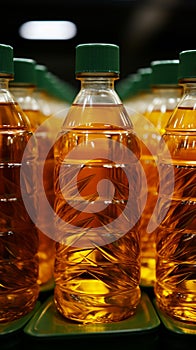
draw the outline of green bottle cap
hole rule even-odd
[[[196,78],[196,50],[186,50],[188,51],[184,51],[180,52],[179,57],[179,63],[178,78],[180,82],[183,79],[187,79]]]
[[[76,47],[76,64],[75,73],[90,72],[113,72],[119,74],[119,46],[113,44],[97,43],[90,43],[88,44],[81,44]]]
[[[52,73],[48,71],[46,74],[46,79],[48,83],[48,85],[47,90],[49,94],[59,99],[68,103],[72,103],[73,100],[76,94],[76,92],[67,82],[63,81],[58,77]]]
[[[35,69],[36,72],[36,76],[37,88],[41,90],[47,90],[46,73],[47,75],[48,70],[46,66],[41,64],[36,64]]]
[[[179,60],[158,60],[156,61],[152,61],[151,64],[152,71],[151,78],[151,85],[178,85],[178,76]]]
[[[150,67],[145,67],[143,68],[139,68],[137,72],[140,76],[141,80],[140,78],[139,89],[141,91],[150,91],[151,77],[152,72],[152,68]]]
[[[119,84],[117,84],[116,90],[121,99],[124,100],[128,99],[137,94],[138,92],[140,80],[141,79],[139,74],[137,73],[134,73],[130,74],[125,78],[121,80]]]
[[[11,84],[12,85],[16,83],[20,83],[36,85],[36,76],[35,67],[36,63],[33,59],[19,58],[14,58],[14,79]]]
[[[13,53],[13,47],[12,47],[9,45],[0,44],[0,73],[10,74],[13,75],[14,73]]]

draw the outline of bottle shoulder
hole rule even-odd
[[[187,133],[192,132],[196,132],[196,110],[191,107],[186,107],[178,105],[175,109],[171,115],[166,127],[166,132],[185,132]]]
[[[28,118],[24,111],[23,111],[21,107],[17,102],[13,100],[14,101],[4,102],[0,102],[0,128],[2,129],[6,128],[13,129],[21,129],[30,130],[30,123]]]
[[[98,124],[103,125],[105,129],[108,126],[114,125],[121,128],[128,129],[132,129],[133,127],[127,111],[125,107],[122,103],[117,104],[109,103],[84,104],[73,103],[69,109],[66,117],[63,124],[63,128],[71,128],[79,126],[87,127],[85,128],[92,127]]]

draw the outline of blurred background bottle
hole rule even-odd
[[[53,73],[49,71],[48,70],[44,76],[45,82],[45,91],[49,98],[49,102],[51,107],[52,114],[56,114],[58,117],[62,113],[63,121],[64,119],[65,113],[65,109],[67,110],[70,106],[74,99],[76,95],[77,90],[65,81],[61,79]],[[38,67],[39,69],[39,64]]]
[[[119,47],[111,44],[85,44],[76,46],[76,79],[81,80],[81,89],[77,95],[64,121],[55,149],[55,201],[57,242],[56,247],[54,302],[59,312],[66,317],[82,323],[107,322],[119,321],[133,315],[140,300],[141,293],[139,285],[140,273],[140,252],[139,235],[137,225],[140,214],[140,192],[141,184],[139,159],[140,155],[139,143],[128,115],[114,88],[114,83],[119,77]]]
[[[136,112],[141,113],[143,114],[146,110],[149,105],[152,101],[153,97],[152,91],[151,80],[152,68],[150,67],[142,67],[144,68],[139,68],[137,71],[137,73],[140,77],[138,84],[138,94],[137,103],[135,107]]]
[[[56,131],[58,132],[60,127],[62,126],[62,122],[64,121],[64,117],[68,110],[76,94],[76,90],[67,83],[58,78],[57,76],[50,72],[46,66],[41,64],[36,64],[36,79],[37,83],[36,88],[34,92],[36,100],[39,102],[40,108],[42,112],[45,116],[49,117],[53,116],[50,122],[52,124],[52,128],[54,128],[54,135],[56,138]]]
[[[151,62],[151,69],[152,69],[150,82],[152,91],[149,104],[146,104],[145,110],[138,114],[134,120],[134,127],[142,143],[141,163],[145,172],[148,186],[148,194],[145,208],[142,214],[141,219],[140,233],[141,235],[141,284],[144,286],[153,286],[155,279],[155,231],[151,228],[156,226],[156,215],[153,215],[158,196],[157,190],[159,182],[159,174],[157,166],[157,151],[160,139],[165,129],[165,127],[172,112],[176,106],[182,94],[182,88],[178,84],[178,70],[179,60],[160,60]]]
[[[39,104],[41,111],[45,116],[46,117],[50,117],[52,114],[52,109],[50,103],[50,98],[47,92],[47,87],[46,76],[48,72],[48,70],[46,66],[41,64],[36,64],[35,68],[36,74],[36,87],[34,93],[35,97]]]
[[[137,70],[137,71],[134,75],[133,73],[133,78],[131,82],[130,80],[131,90],[135,92],[133,93],[132,93],[130,97],[123,101],[126,108],[130,117],[132,122],[133,122],[134,128],[138,129],[139,134],[144,134],[145,127],[144,120],[141,121],[141,114],[143,115],[146,111],[147,108],[152,101],[153,97],[154,97],[152,92],[151,81],[152,68],[150,67],[145,67]]]
[[[53,208],[54,202],[53,175],[54,167],[53,138],[51,131],[50,121],[42,112],[34,94],[37,85],[36,82],[36,74],[35,69],[36,63],[33,59],[19,58],[14,58],[14,79],[10,83],[10,90],[30,121],[31,129],[35,136],[37,143],[38,150],[37,167],[37,188],[38,213],[37,216],[37,228],[39,236],[39,247],[38,251],[39,261],[39,270],[38,283],[42,286],[53,279],[54,260],[55,250],[55,241],[50,238],[48,234],[49,230],[47,228],[54,224],[52,219],[48,212],[47,208],[42,200],[43,195],[45,190],[48,201]],[[43,184],[41,180],[42,174],[43,169]]]
[[[71,104],[76,94],[75,89],[70,86],[64,81],[60,79],[48,70],[46,66],[42,64],[36,64],[35,68],[36,74],[36,87],[34,91],[34,95],[40,106],[40,110],[45,117],[46,118],[50,118],[49,123],[52,141],[55,142],[58,133],[61,127],[64,120],[64,116],[66,115]]]
[[[192,323],[195,325],[196,321],[196,268],[195,264],[196,260],[196,236],[195,232],[196,226],[196,119],[196,50],[180,51],[179,58],[179,71],[178,76],[179,82],[183,87],[183,95],[177,107],[172,114],[166,126],[159,152],[159,163],[162,179],[164,180],[158,208],[158,216],[162,215],[162,211],[167,207],[167,213],[161,223],[157,230],[157,260],[156,264],[157,278],[155,285],[155,289],[156,299],[159,307],[171,317],[186,322],[186,328]]]
[[[0,152],[0,161],[1,165],[0,170],[0,224],[1,228],[0,237],[0,313],[0,321],[8,322],[21,317],[31,311],[35,306],[39,293],[39,287],[37,283],[38,273],[38,260],[37,256],[38,246],[38,234],[34,223],[31,219],[25,207],[22,195],[23,193],[27,201],[31,203],[31,210],[36,216],[36,192],[35,183],[36,175],[34,171],[37,150],[27,117],[9,91],[9,82],[13,79],[14,73],[13,54],[13,50],[12,46],[0,44]],[[31,139],[31,150],[28,151],[27,144]],[[21,171],[23,164],[23,171]]]
[[[129,114],[135,114],[136,108],[138,101],[138,97],[140,93],[140,83],[141,77],[139,73],[132,73],[134,74],[130,74],[125,78],[122,81],[118,82],[116,90],[123,103]]]

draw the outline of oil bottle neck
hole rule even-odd
[[[9,78],[5,77],[0,77],[0,102],[14,102],[14,100],[9,88],[10,78],[9,76]]]
[[[98,75],[85,76],[81,75],[76,77],[77,79],[81,81],[81,88],[74,102],[75,103],[83,103],[85,102],[90,104],[101,103],[108,103],[119,104],[123,103],[121,102],[119,97],[115,90],[115,82],[118,78],[118,75],[113,73],[110,75],[105,75],[107,76],[96,74]]]
[[[183,90],[181,86],[179,85],[172,86],[174,85],[168,86],[163,86],[159,85],[161,86],[156,86],[152,87],[152,93],[160,97],[180,97],[182,96],[182,92]]]
[[[85,88],[104,89],[114,89],[114,83],[116,79],[117,81],[117,77],[113,75],[109,76],[101,76],[97,75],[89,76],[83,76],[81,75],[76,78],[81,81],[81,88]]]
[[[0,78],[0,90],[9,90],[9,85],[10,79],[9,78],[1,77]]]
[[[183,95],[181,100],[179,104],[179,106],[189,108],[196,109],[196,81],[194,82],[190,82],[186,83],[184,82],[182,86],[183,86]]]

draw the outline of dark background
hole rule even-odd
[[[150,62],[157,59],[177,59],[180,51],[192,49],[196,49],[196,0],[62,0],[1,0],[0,10],[1,15],[0,26],[0,43],[13,46],[15,57],[33,58],[40,64],[45,64],[50,71],[74,86],[78,86],[75,77],[75,46],[81,43],[94,42],[106,42],[120,45],[121,79],[131,73],[135,73],[138,68],[149,66]],[[96,346],[101,349],[114,349],[177,350],[194,349],[195,343],[195,338],[174,334],[163,328],[153,334],[143,334],[139,333],[138,337],[117,338],[105,340],[105,338],[94,338],[82,341],[81,339],[72,339],[58,344],[55,339],[46,339],[46,343],[36,339],[24,339],[24,334],[19,334],[0,340],[0,348],[13,350],[30,349],[42,350],[55,349],[92,349]],[[64,41],[32,41],[19,38],[18,30],[21,24],[31,20],[66,20],[73,21],[77,26],[77,35],[72,39]]]
[[[149,66],[151,61],[157,59],[174,59],[178,58],[179,52],[185,50],[196,49],[196,0],[75,0],[54,0],[49,2],[48,0],[16,0],[12,2],[5,0],[1,2],[1,16],[0,43],[8,44],[14,47],[14,57],[23,57],[36,59],[37,63],[46,65],[48,70],[74,86],[77,84],[74,71],[75,65],[75,46],[80,43],[95,42],[113,43],[120,46],[120,51],[121,79],[131,73],[135,73],[138,68]],[[77,34],[73,39],[61,41],[38,40],[34,41],[20,38],[18,31],[21,24],[30,20],[66,20],[73,21],[77,27]]]

